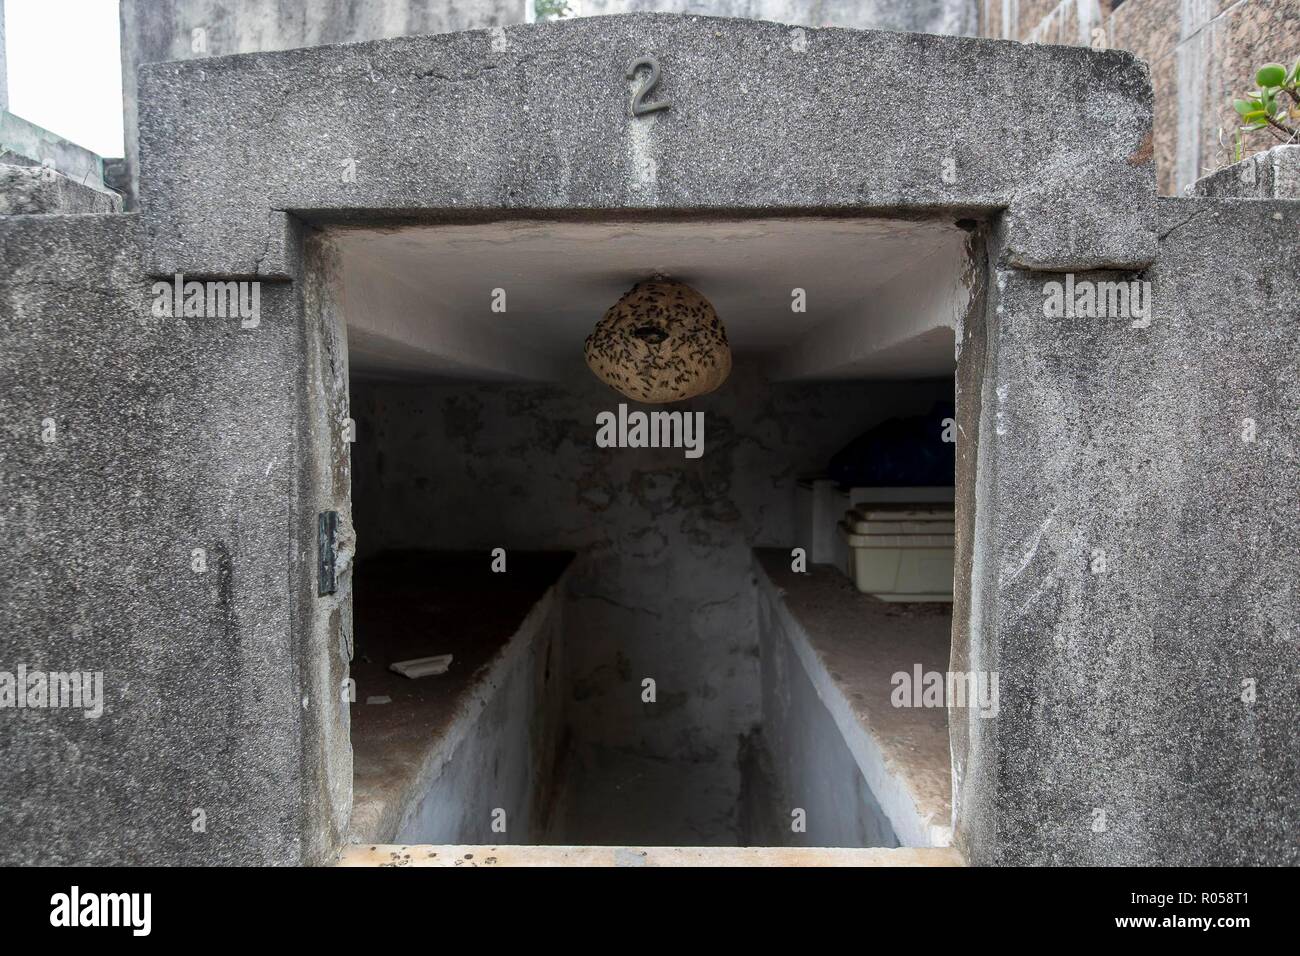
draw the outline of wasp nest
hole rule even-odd
[[[731,370],[731,356],[725,330],[710,302],[694,289],[674,279],[658,276],[636,284],[609,309],[586,340],[585,355],[588,365],[601,380],[629,398],[645,403],[675,402],[711,392],[724,382]]]

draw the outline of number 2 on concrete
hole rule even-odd
[[[645,67],[649,69],[650,73],[648,81],[643,85],[633,98],[631,104],[631,112],[633,116],[638,117],[656,111],[667,109],[672,105],[672,100],[664,100],[659,102],[648,104],[644,102],[645,98],[655,87],[658,83],[660,78],[660,68],[657,58],[650,56],[643,56],[634,60],[629,64],[626,74],[626,79],[631,80],[635,78],[638,69]]]

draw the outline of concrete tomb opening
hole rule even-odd
[[[953,398],[953,325],[969,297],[970,233],[943,219],[799,218],[565,222],[538,220],[330,231],[333,295],[343,306],[350,371],[351,511],[356,530],[354,702],[349,709],[355,764],[351,838],[359,843],[520,843],[713,846],[943,846],[950,840],[944,708],[891,706],[891,674],[946,666],[952,622],[948,604],[888,604],[855,588],[837,518],[863,501],[821,477],[833,455],[865,429],[897,416],[910,420]],[[414,679],[393,671],[392,663],[452,655],[446,671]],[[913,759],[872,737],[881,722],[912,742]],[[651,375],[646,390],[630,388],[618,362]],[[932,507],[953,507],[950,487],[924,490]],[[672,377],[660,350],[692,360]],[[856,646],[857,666],[836,658]],[[574,348],[587,337],[586,368]]]

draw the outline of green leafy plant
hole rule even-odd
[[[1234,100],[1234,107],[1244,123],[1240,128],[1242,134],[1267,130],[1283,143],[1293,142],[1300,134],[1300,59],[1290,68],[1278,63],[1266,64],[1258,69],[1255,76],[1257,88],[1246,94],[1246,98]]]
[[[562,18],[572,13],[565,0],[534,0],[534,12],[538,21]]]

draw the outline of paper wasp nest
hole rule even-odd
[[[731,369],[731,355],[725,330],[710,302],[687,284],[661,276],[638,282],[610,308],[584,343],[587,364],[600,379],[630,399],[651,404],[679,401],[713,391],[725,381]]]

